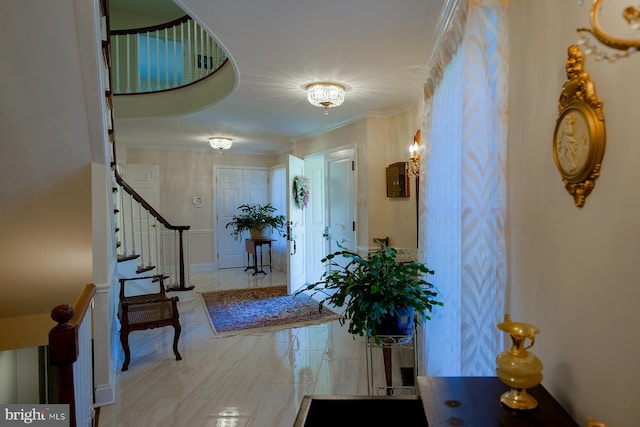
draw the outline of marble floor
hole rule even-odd
[[[181,301],[179,305],[182,330],[179,348],[184,360],[176,361],[171,349],[174,328],[135,332],[130,335],[131,363],[128,372],[116,372],[116,403],[100,408],[99,426],[154,426],[277,427],[292,426],[304,395],[367,395],[366,347],[362,338],[354,339],[338,321],[317,325],[271,332],[215,338],[198,293],[215,290],[282,285],[287,281],[284,273],[275,271],[266,275],[253,276],[241,268],[208,272],[192,273],[191,280],[196,293],[191,301]]]

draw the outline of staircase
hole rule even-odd
[[[191,226],[185,225],[175,226],[168,221],[124,180],[119,171],[116,153],[116,141],[114,124],[112,70],[112,41],[118,38],[113,37],[110,28],[109,7],[108,0],[100,0],[102,20],[102,55],[104,64],[106,125],[109,142],[110,162],[112,177],[114,244],[117,254],[116,277],[130,279],[142,276],[163,276],[168,292],[180,292],[180,299],[184,301],[192,298],[193,287],[189,283],[188,232]],[[148,293],[144,279],[135,284],[140,293]]]
[[[188,232],[191,226],[176,226],[170,223],[147,202],[130,186],[123,179],[115,167],[113,171],[114,184],[113,188],[114,224],[115,245],[117,249],[117,278],[132,279],[143,276],[162,276],[168,292],[179,292],[182,302],[193,298],[192,291],[194,287],[189,284],[189,275]],[[156,286],[150,286],[149,279],[129,282],[141,293],[153,293]]]

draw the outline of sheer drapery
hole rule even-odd
[[[446,66],[432,96],[425,101],[422,129],[426,146],[423,158],[424,184],[421,189],[421,260],[435,270],[434,282],[445,305],[435,310],[431,321],[426,322],[424,329],[426,342],[424,359],[425,375],[495,375],[495,357],[503,348],[503,338],[496,326],[504,317],[506,282],[506,256],[504,223],[506,211],[506,172],[505,168],[507,128],[507,69],[508,51],[505,1],[475,1],[469,3],[464,24],[462,41]]]

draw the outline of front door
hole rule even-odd
[[[289,154],[289,159],[287,171],[287,197],[288,201],[287,208],[288,229],[287,231],[288,253],[288,274],[289,278],[288,289],[290,294],[295,292],[305,284],[306,280],[305,255],[305,233],[304,210],[297,206],[293,194],[293,182],[296,176],[304,176],[304,160]]]

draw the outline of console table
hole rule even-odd
[[[269,265],[270,271],[272,271],[271,250],[271,245],[272,239],[245,239],[245,245],[247,253],[247,266],[244,271],[251,269],[255,270],[252,275],[253,277],[259,273],[268,274],[262,269],[263,261],[262,246],[266,245],[268,246],[269,260]],[[250,255],[254,256],[253,257],[253,265],[251,265],[250,260]],[[259,249],[260,262],[258,262],[258,257],[257,255]]]
[[[425,377],[419,376],[418,384],[425,413],[427,417],[429,426],[451,425],[487,427],[530,427],[537,426],[580,427],[564,409],[543,386],[539,385],[527,390],[538,402],[537,408],[527,411],[515,411],[502,405],[500,401],[500,395],[510,389],[496,377]]]
[[[293,427],[324,427],[330,425],[334,427],[369,426],[420,426],[515,427],[580,427],[541,384],[527,390],[538,402],[538,407],[529,411],[514,411],[500,404],[500,395],[509,389],[496,377],[430,377],[418,376],[419,396],[305,396],[301,405]]]

